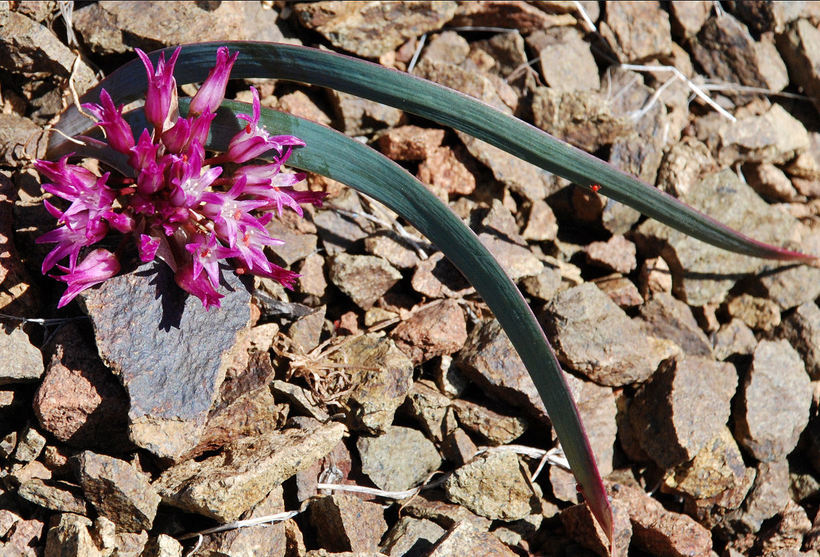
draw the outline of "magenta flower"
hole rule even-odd
[[[128,156],[133,176],[114,180],[109,173],[99,176],[82,167],[68,164],[69,155],[56,162],[38,161],[34,166],[51,182],[42,186],[47,192],[66,201],[58,207],[49,200],[44,203],[49,213],[56,218],[60,227],[41,236],[36,242],[56,244],[43,262],[44,274],[56,265],[65,274],[54,277],[69,285],[59,304],[61,308],[82,291],[109,278],[121,270],[117,254],[92,246],[114,231],[132,237],[141,261],[162,260],[173,270],[178,286],[200,299],[205,307],[219,306],[221,273],[230,263],[237,273],[248,273],[277,280],[290,289],[298,275],[268,261],[264,247],[283,243],[269,235],[265,225],[287,207],[302,215],[302,203],[321,205],[324,193],[297,191],[294,187],[305,175],[281,172],[292,148],[305,144],[294,136],[273,136],[260,126],[261,109],[258,94],[254,88],[252,115],[241,115],[248,125],[232,139],[227,153],[207,159],[204,147],[216,109],[223,100],[226,84],[237,54],[231,55],[227,48],[219,48],[215,66],[192,101],[188,117],[180,118],[177,113],[176,84],[172,71],[181,49],[177,49],[166,64],[162,54],[155,69],[144,52],[136,50],[147,71],[146,117],[154,127],[153,133],[143,129],[138,140],[107,92],[102,90],[99,104],[84,105],[97,119],[113,149]],[[240,165],[272,150],[276,155],[271,163],[245,166]],[[57,264],[67,257],[68,267]]]
[[[147,120],[160,132],[164,131],[172,115],[171,109],[177,99],[176,84],[173,74],[174,66],[181,50],[179,46],[166,64],[164,54],[160,54],[155,72],[153,65],[147,55],[140,49],[135,50],[142,61],[147,71],[148,87],[146,93],[145,107],[144,108]]]
[[[227,47],[220,47],[217,51],[217,59],[216,66],[210,71],[208,76],[191,101],[189,110],[190,114],[195,116],[210,112],[214,112],[223,100],[227,83],[232,67],[238,56],[238,52],[230,56]]]
[[[61,308],[67,304],[82,291],[106,280],[117,274],[120,269],[119,261],[114,254],[104,249],[96,249],[88,254],[82,262],[72,269],[58,265],[58,268],[66,273],[65,275],[52,277],[68,283],[68,288],[60,299],[57,307]]]

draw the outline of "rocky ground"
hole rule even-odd
[[[62,311],[54,309],[62,286],[38,273],[45,251],[33,239],[52,228],[31,159],[43,154],[42,130],[78,95],[133,56],[133,50],[222,38],[283,41],[343,51],[419,75],[483,99],[615,164],[757,239],[820,254],[820,125],[810,97],[820,94],[820,5],[811,3],[707,2],[320,2],[312,4],[201,2],[17,2],[0,2],[0,354],[0,554],[61,556],[288,555],[603,555],[606,551],[569,473],[562,468],[548,416],[514,350],[485,305],[440,253],[391,212],[333,181],[310,175],[309,186],[330,193],[326,207],[270,223],[272,234],[287,241],[270,256],[302,275],[294,292],[261,280],[253,296],[237,281],[219,310],[205,312],[196,298],[168,306],[171,283],[163,267],[150,267],[112,279]],[[714,249],[471,138],[399,111],[342,94],[284,82],[255,81],[266,105],[332,125],[406,166],[470,225],[522,288],[564,365],[613,501],[616,551],[623,555],[817,555],[820,548],[820,388],[820,269],[755,260]],[[273,516],[280,521],[191,536],[224,523]],[[229,95],[248,101],[247,83],[232,84]]]

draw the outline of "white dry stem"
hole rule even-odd
[[[181,536],[176,539],[180,540],[184,540],[206,535],[237,529],[260,525],[271,524],[284,521],[296,516],[303,511],[297,510],[295,511],[290,511],[248,519],[236,521]]]
[[[45,326],[61,324],[72,321],[88,319],[88,316],[81,316],[66,318],[55,318],[51,319],[31,318],[20,317],[6,314],[0,313],[0,318],[21,321],[27,323],[33,323],[43,325]]]
[[[576,0],[574,0],[573,4],[581,17],[584,20],[585,26],[589,32],[597,33],[597,29],[594,23],[580,2]]]
[[[427,39],[427,33],[424,33],[419,40],[417,47],[412,58],[409,63],[406,71],[408,74],[412,73],[418,60],[420,56]]]
[[[734,123],[736,118],[710,98],[701,87],[697,85],[674,66],[659,66],[649,65],[621,64],[620,67],[624,69],[641,72],[661,72],[672,73],[675,79],[678,79],[684,82],[694,94],[700,98],[719,113]],[[651,108],[651,103],[655,102],[658,98],[653,95],[649,108]],[[646,106],[641,110],[647,110]]]
[[[64,21],[66,29],[67,39],[69,46],[79,46],[73,28],[73,17],[74,1],[69,1],[61,0],[57,2],[60,14]]]
[[[532,458],[537,459],[541,459],[550,464],[558,467],[571,473],[571,469],[561,447],[556,447],[549,450],[545,450],[521,445],[501,445],[503,446],[491,447],[483,446],[479,448],[477,454],[493,452],[512,452]],[[544,465],[539,465],[539,467],[533,475],[533,479],[539,474]]]
[[[317,490],[340,491],[365,494],[384,498],[388,499],[403,500],[418,494],[421,490],[436,487],[444,482],[449,475],[448,473],[441,478],[423,484],[411,489],[398,491],[390,491],[367,487],[347,484],[317,483]]]

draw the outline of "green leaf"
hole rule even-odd
[[[587,498],[594,514],[608,532],[611,528],[611,512],[606,495],[587,437],[557,360],[537,320],[515,285],[473,232],[421,183],[400,166],[369,147],[325,126],[263,107],[260,123],[277,134],[295,135],[307,143],[306,147],[295,149],[288,162],[289,166],[317,173],[344,183],[381,202],[406,219],[437,246],[464,275],[489,306],[504,329],[528,370],[544,403],[571,467]],[[234,114],[250,114],[250,105],[226,100],[212,126],[209,148],[219,151],[226,150],[228,141],[243,128],[244,121],[237,120]],[[187,99],[180,99],[181,111],[187,109]]]
[[[175,76],[179,84],[204,80],[213,64],[217,47],[226,45],[241,52],[232,72],[232,78],[274,78],[297,81],[336,89],[396,107],[468,133],[538,166],[583,186],[600,185],[600,192],[668,225],[703,241],[728,250],[752,256],[788,260],[811,260],[815,257],[761,243],[727,227],[655,188],[582,151],[571,146],[530,125],[463,94],[414,76],[350,57],[300,46],[255,42],[222,42],[185,45],[176,67]],[[105,87],[116,103],[127,102],[142,96],[147,84],[143,65],[136,59],[119,69],[83,98],[96,101],[101,87]],[[87,130],[90,122],[71,107],[64,115],[56,127],[67,135],[72,136]],[[66,141],[56,134],[51,137],[53,145]],[[169,55],[172,48],[151,53],[153,61],[162,51]]]

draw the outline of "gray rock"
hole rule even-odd
[[[315,224],[323,246],[328,255],[332,256],[344,252],[353,244],[369,235],[363,227],[363,223],[353,219],[336,211],[330,209],[317,211],[313,218]],[[360,204],[357,210],[361,210]]]
[[[455,65],[459,65],[464,62],[470,51],[470,45],[467,40],[455,31],[445,31],[432,35],[429,39],[423,51],[421,59],[427,59],[437,62],[442,62]]]
[[[163,472],[154,484],[164,503],[223,522],[233,521],[264,499],[269,492],[300,470],[305,468],[332,450],[342,438],[345,429],[342,424],[332,422],[325,425],[314,425],[304,429],[290,428],[238,439],[223,449],[220,453],[201,460],[188,460],[173,466]]]
[[[491,520],[477,515],[463,506],[457,505],[434,499],[427,499],[420,495],[407,502],[404,508],[406,515],[431,520],[446,529],[450,529],[456,524],[464,521],[469,522],[479,530],[488,530],[491,524]]]
[[[140,557],[182,557],[184,549],[181,543],[171,536],[164,534],[159,534],[158,536],[150,538],[146,544]],[[275,553],[268,553],[268,555],[275,555]]]
[[[338,122],[345,133],[354,136],[367,135],[382,129],[393,127],[401,123],[404,118],[404,113],[399,109],[336,90],[330,90],[328,94]]]
[[[524,3],[500,3],[496,2],[484,3],[469,2],[460,4],[455,16],[451,23],[452,27],[467,26],[502,27],[506,29],[516,29],[525,36],[534,30],[545,29],[555,26],[571,26],[577,23],[576,16],[566,12],[575,10],[566,8],[548,12],[535,6]],[[592,14],[598,14],[598,6],[591,2],[586,2],[586,8]]]
[[[418,365],[437,356],[449,355],[461,349],[467,338],[466,322],[463,311],[457,302],[453,300],[446,299],[438,303],[422,308],[403,321],[391,332],[391,336],[402,351],[412,358],[414,364]]]
[[[465,521],[455,525],[443,536],[429,555],[429,557],[447,557],[453,555],[481,555],[487,557],[513,557],[517,554],[500,541],[493,534],[479,530],[469,522]]]
[[[511,242],[506,241],[493,234],[483,232],[478,235],[479,239],[512,280],[517,280],[524,277],[538,275],[543,269],[543,264],[529,249]]]
[[[277,15],[274,10],[266,10],[254,3],[221,3],[212,8],[213,4],[181,2],[153,2],[141,5],[111,1],[103,1],[75,10],[73,17],[74,29],[81,35],[85,44],[98,54],[126,53],[137,47],[147,51],[167,46],[196,42],[206,35],[216,41],[225,40],[258,40],[280,42],[285,40],[276,23]]]
[[[510,451],[501,451],[496,450],[481,455],[456,470],[445,482],[444,487],[448,500],[466,507],[472,512],[490,519],[508,521],[520,519],[532,513],[537,498],[523,473],[517,455]]]
[[[599,25],[600,32],[618,58],[621,63],[638,62],[668,54],[672,50],[671,28],[668,13],[661,8],[660,2],[620,2],[607,4],[604,19]]]
[[[450,433],[445,438],[441,446],[442,452],[446,459],[458,466],[462,466],[471,460],[476,454],[478,450],[476,445],[465,431],[461,428],[457,428]]]
[[[558,358],[571,369],[600,384],[610,386],[618,386],[645,381],[655,370],[658,363],[646,342],[639,325],[631,320],[609,297],[593,284],[586,283],[557,294],[547,307],[541,319],[548,337],[552,339]]]
[[[346,294],[362,309],[368,309],[397,282],[402,278],[401,273],[384,260],[378,257],[365,255],[350,255],[342,253],[334,257],[331,261],[329,272],[329,278],[340,290]]]
[[[683,302],[666,293],[657,293],[641,309],[641,319],[648,334],[675,342],[687,355],[712,357],[712,349],[710,341],[697,323],[690,308]]]
[[[415,291],[427,297],[434,298],[446,297],[451,298],[458,298],[475,291],[459,271],[444,256],[441,252],[435,252],[428,258],[419,263],[411,280],[411,285]]]
[[[370,236],[365,239],[364,246],[366,251],[370,254],[384,259],[398,269],[409,269],[415,267],[419,261],[419,257],[415,251],[404,242],[399,240],[388,234],[379,234],[381,235]]]
[[[754,351],[757,345],[757,341],[752,330],[742,321],[738,319],[734,319],[728,323],[723,324],[717,332],[712,335],[713,345],[713,353],[718,360],[724,360],[733,355],[751,355]]]
[[[695,59],[711,78],[753,87],[760,87],[780,91],[789,84],[789,78],[785,65],[778,53],[771,36],[760,41],[755,41],[746,26],[731,15],[725,14],[708,19],[692,43],[692,51]]]
[[[459,423],[464,428],[478,435],[491,445],[505,445],[518,438],[526,431],[528,424],[523,418],[501,414],[476,403],[461,399],[453,400],[452,406]]]
[[[773,517],[784,509],[790,500],[789,489],[789,464],[785,459],[771,462],[762,462],[757,465],[757,475],[752,488],[748,494],[744,504],[743,511],[738,520],[752,532],[758,532],[765,520]]]
[[[583,39],[583,35],[577,28],[554,28],[543,33],[544,39],[538,51],[542,76],[548,86],[558,91],[595,90],[599,89],[600,85],[599,69],[592,54],[590,44]]]
[[[475,327],[471,332],[464,347],[457,357],[456,364],[463,373],[490,396],[495,397],[514,407],[518,407],[542,422],[548,420],[547,412],[533,382],[520,358],[498,322],[494,319]]]
[[[0,376],[0,386],[9,384],[34,381],[40,378],[44,374],[43,357],[40,351],[32,345],[28,337],[21,328],[14,328],[9,332],[4,328],[0,333],[0,353],[5,355],[4,362]]]
[[[63,513],[74,513],[82,515],[88,515],[88,507],[85,501],[80,487],[63,481],[47,482],[37,478],[24,482],[17,490],[17,495],[30,503],[37,505],[46,509]]]
[[[600,241],[591,243],[584,248],[586,256],[587,262],[599,267],[609,270],[625,274],[630,272],[635,269],[637,265],[635,257],[636,250],[635,245],[627,240],[621,235],[614,235],[606,242]]]
[[[705,0],[691,1],[693,0],[672,0],[669,4],[672,28],[673,33],[681,36],[687,38],[697,34],[708,18],[713,6],[709,1]]]
[[[347,397],[342,399],[349,409],[347,416],[348,427],[374,435],[383,431],[392,424],[395,411],[404,401],[412,386],[413,370],[413,363],[392,341],[374,333],[355,338],[329,357],[333,362],[349,366],[352,389]]]
[[[712,302],[720,302],[739,278],[747,274],[765,269],[772,265],[761,260],[733,253],[705,244],[656,221],[648,221],[637,227],[636,242],[640,251],[660,254],[669,265],[673,279],[673,290],[677,296],[691,306],[699,306]],[[723,171],[705,178],[680,195],[682,201],[733,228],[747,233],[760,241],[783,244],[783,238],[790,238],[798,224],[792,217],[767,204],[746,184],[740,181],[732,171]]]
[[[784,33],[777,35],[777,45],[788,66],[793,80],[798,85],[814,100],[816,108],[820,106],[816,99],[820,96],[820,73],[818,69],[820,62],[820,31],[808,19],[800,19],[790,24]]]
[[[277,219],[273,219],[266,225],[266,229],[273,238],[286,242],[284,244],[271,246],[271,251],[283,261],[285,265],[289,266],[305,258],[316,251],[318,237],[314,234],[301,232]]]
[[[33,461],[39,456],[46,444],[46,440],[44,436],[33,427],[29,425],[21,432],[14,452],[12,456],[15,461],[26,463]]]
[[[122,531],[131,532],[139,532],[143,530],[150,530],[161,498],[150,484],[150,479],[132,465],[124,461],[89,451],[85,451],[76,457],[80,481],[86,498],[99,514],[108,518],[117,524]]]
[[[730,300],[726,306],[728,314],[733,318],[738,318],[751,328],[766,333],[773,331],[780,323],[781,319],[780,310],[776,303],[765,298],[754,297],[748,294],[743,294]]]
[[[441,459],[433,443],[425,438],[423,434],[417,430],[398,426],[389,426],[384,433],[376,437],[360,436],[356,443],[362,463],[362,470],[378,488],[388,491],[402,491],[415,487],[424,482],[430,474],[438,469],[442,463]]]
[[[634,128],[627,119],[613,115],[611,102],[601,93],[590,91],[579,91],[563,92],[540,86],[534,93],[532,102],[533,120],[536,126],[584,150],[593,152],[605,145],[612,144],[619,136],[627,136]]]
[[[338,494],[321,497],[310,504],[310,522],[316,529],[318,541],[327,550],[340,552],[349,551],[357,553],[364,552],[375,552],[383,535],[388,530],[381,504],[363,501],[354,495]]]
[[[737,384],[736,372],[732,364],[715,362],[710,359],[695,356],[666,360],[655,375],[639,390],[629,408],[630,422],[643,450],[662,468],[670,468],[693,459],[710,440],[716,437],[729,418],[731,403]]]
[[[739,390],[739,397],[734,416],[736,437],[739,443],[759,461],[768,462],[784,459],[794,448],[801,433],[808,423],[812,394],[810,381],[799,355],[785,340],[775,341],[760,341],[754,352],[752,364]]]
[[[329,420],[329,416],[326,411],[316,404],[310,396],[308,391],[296,385],[280,380],[274,380],[271,384],[271,391],[276,396],[283,396],[300,412],[321,422],[325,422]]]
[[[336,1],[295,4],[295,14],[301,24],[307,28],[317,31],[330,41],[334,46],[367,58],[376,58],[398,47],[408,40],[439,29],[452,19],[456,12],[456,3],[451,1],[439,2],[420,2],[408,4],[385,4],[381,2],[366,2],[362,4],[352,4]]]
[[[403,516],[386,534],[381,545],[382,551],[391,557],[422,557],[428,554],[435,543],[445,534],[446,530],[432,521],[425,519],[416,519],[411,517]]]
[[[49,557],[53,556],[72,555],[87,557],[99,557],[103,554],[98,550],[89,531],[92,523],[88,518],[72,513],[62,513],[53,517],[45,542],[45,555]]]
[[[289,338],[293,344],[295,349],[303,354],[307,354],[316,348],[319,344],[325,321],[326,306],[321,306],[310,313],[300,317],[295,320],[288,329],[287,333]]]
[[[411,415],[419,421],[428,435],[436,442],[440,443],[457,425],[451,405],[451,400],[440,392],[427,379],[414,382],[412,389],[407,397],[407,409]]]
[[[717,496],[729,490],[735,489],[742,485],[746,476],[746,469],[741,452],[728,427],[724,426],[713,439],[708,441],[692,460],[676,467],[668,472],[664,479],[665,487],[688,496],[696,500],[702,500]]]
[[[218,555],[247,556],[285,557],[287,543],[284,523],[279,522],[265,525],[264,530],[253,528],[240,528],[208,535],[200,550],[204,554]],[[285,512],[285,506],[282,486],[277,486],[263,500],[255,505],[243,515],[243,519],[253,519]],[[156,557],[171,557],[171,554],[164,553]],[[178,544],[175,539],[171,538],[174,542]],[[181,553],[176,557],[182,557]]]
[[[783,323],[782,329],[785,336],[801,355],[806,366],[806,370],[813,380],[820,377],[820,309],[814,302],[808,302],[796,308],[792,314],[787,317]]]
[[[220,307],[207,312],[198,298],[186,294],[175,284],[171,270],[164,264],[145,264],[133,272],[109,279],[98,288],[83,292],[82,300],[93,324],[100,357],[118,377],[128,393],[130,401],[129,418],[131,439],[138,445],[163,458],[177,458],[196,443],[232,358],[230,351],[237,343],[239,333],[250,325],[250,294],[233,273],[223,273],[230,289],[225,289]]]

